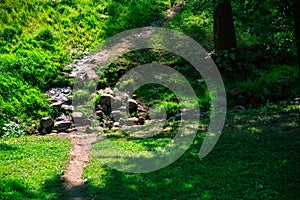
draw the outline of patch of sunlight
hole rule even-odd
[[[248,131],[252,134],[261,133],[261,130],[255,127],[251,127],[247,128],[247,130]]]
[[[193,185],[189,183],[183,183],[183,187],[186,189],[190,189],[193,188]]]

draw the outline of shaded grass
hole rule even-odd
[[[18,200],[29,199],[62,199],[64,192],[60,175],[62,175],[69,158],[69,152],[71,145],[68,139],[64,137],[38,136],[24,136],[19,138],[0,138],[0,145],[0,199],[14,199]]]
[[[143,174],[133,174],[120,172],[109,168],[100,160],[93,158],[91,163],[85,170],[84,177],[88,178],[89,194],[96,199],[216,199],[297,199],[299,195],[299,160],[300,140],[299,131],[300,109],[299,105],[291,106],[269,105],[257,110],[246,111],[245,113],[228,115],[223,133],[212,152],[201,161],[198,157],[198,153],[203,138],[200,132],[188,151],[182,157],[172,164],[160,170]],[[115,137],[110,139],[119,144],[119,147],[125,147],[134,151],[148,149],[152,139],[143,139],[143,142]],[[166,138],[156,137],[156,145],[164,145]],[[96,147],[101,148],[101,142]]]

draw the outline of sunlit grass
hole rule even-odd
[[[69,160],[69,152],[71,145],[68,139],[64,137],[38,136],[24,136],[17,138],[0,138],[0,145],[0,199],[14,199],[18,200],[33,199],[41,199],[39,200],[47,199],[61,199],[64,192],[62,186],[62,179],[59,178],[63,173]]]

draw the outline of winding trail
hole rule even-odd
[[[72,148],[70,152],[71,159],[66,169],[64,174],[61,178],[65,181],[63,186],[65,190],[64,200],[89,200],[94,199],[87,196],[87,189],[86,180],[81,178],[84,171],[84,168],[88,165],[90,156],[90,149],[93,144],[97,141],[97,134],[91,134],[81,135],[79,129],[77,132],[68,134],[65,136],[72,138],[71,142],[72,144]],[[151,23],[151,27],[158,27],[162,26],[169,20],[177,15],[180,11],[184,3],[180,4],[177,4],[168,10],[170,13],[164,18],[155,22]]]

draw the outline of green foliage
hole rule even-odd
[[[4,135],[1,137],[18,137],[24,134],[25,132],[25,131],[21,124],[19,124],[15,122],[11,121],[10,123],[6,124],[4,124],[4,126],[2,128],[4,132]]]
[[[245,91],[251,92],[255,97],[259,101],[265,102],[268,100],[272,101],[276,101],[284,99],[291,99],[297,95],[298,89],[294,87],[298,81],[298,73],[295,67],[287,66],[284,65],[280,66],[273,66],[269,68],[270,72],[266,73],[264,71],[258,72],[258,76],[254,79],[248,79],[237,84]],[[268,90],[270,94],[269,96],[265,96],[264,93],[265,90]]]
[[[183,8],[181,12],[173,18],[168,21],[164,27],[184,33],[191,37],[201,44],[206,50],[211,51],[213,48],[213,16],[212,9],[211,4],[210,6],[211,1],[203,0],[190,0]]]

